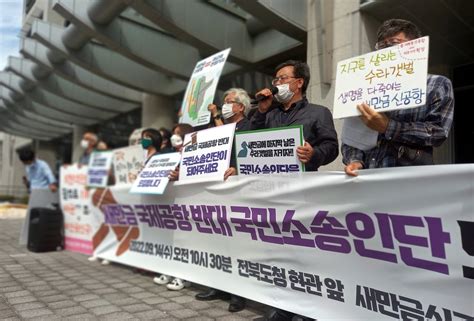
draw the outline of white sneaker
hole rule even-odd
[[[97,257],[93,256],[89,257],[88,256],[88,261],[91,262],[96,262],[97,261]]]
[[[167,288],[170,290],[177,291],[181,290],[185,287],[188,282],[178,278],[175,278],[171,283],[167,284]]]
[[[153,282],[157,284],[162,285],[169,283],[171,280],[170,276],[162,274],[162,275],[158,277],[154,277]]]
[[[101,265],[109,265],[110,263],[111,262],[105,259],[103,261],[102,259]]]

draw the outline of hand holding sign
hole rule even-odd
[[[304,164],[310,161],[310,160],[314,154],[314,150],[312,146],[307,142],[305,142],[303,146],[298,146],[296,150],[297,152],[298,159]]]
[[[367,127],[380,133],[385,133],[389,122],[389,118],[385,114],[377,112],[365,103],[361,103],[363,104],[357,105],[357,108],[361,114],[360,118],[364,123]]]

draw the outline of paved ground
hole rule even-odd
[[[135,273],[129,268],[118,265],[103,266],[95,262],[88,262],[85,255],[65,251],[36,254],[27,251],[25,247],[17,245],[22,219],[4,219],[0,218],[0,320],[117,320],[127,319],[144,320],[220,320],[224,321],[239,320],[251,320],[262,315],[267,307],[251,301],[245,310],[234,314],[227,312],[228,302],[224,301],[201,302],[194,299],[194,295],[202,289],[195,286],[177,292],[167,290],[165,286],[153,285],[151,277]]]

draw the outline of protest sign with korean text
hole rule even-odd
[[[166,154],[160,154],[153,156],[139,174],[130,191],[131,193],[146,194],[163,194],[169,181],[168,176],[170,172],[176,168],[179,164],[181,157],[181,153],[168,153]]]
[[[237,162],[237,169],[239,174],[247,175],[254,174],[274,174],[298,172],[304,171],[304,164],[297,158],[296,147],[304,145],[303,136],[303,127],[300,125],[296,126],[291,126],[280,128],[266,129],[254,131],[235,132],[235,151]]]
[[[113,150],[113,163],[115,179],[115,185],[126,184],[132,184],[136,179],[138,174],[143,167],[144,159],[144,152],[146,152],[141,145],[135,145],[126,147]]]
[[[87,186],[92,187],[106,187],[107,185],[113,155],[113,151],[95,151],[91,153],[88,167],[87,178]]]
[[[124,187],[110,187],[94,209],[104,216],[104,233],[95,253],[100,258],[184,279],[322,321],[327,320],[474,320],[474,263],[471,242],[474,231],[474,164],[462,164],[361,170],[357,179],[349,179],[344,172],[310,172],[282,175],[237,175],[218,183],[180,186],[170,183],[164,195],[133,195]]]
[[[78,164],[72,164],[74,165],[62,166],[60,170],[60,204],[64,219],[65,249],[72,251],[91,255],[93,251],[92,238],[95,227],[93,216],[91,210],[91,199],[89,195],[89,191],[86,187],[88,166],[78,166]]]
[[[200,61],[196,65],[186,89],[181,108],[182,115],[180,119],[180,123],[186,123],[191,125],[194,127],[208,124],[210,120],[210,113],[207,108],[209,104],[213,103],[215,93],[220,76],[230,51],[230,48],[229,48]]]
[[[429,37],[423,37],[390,47],[341,61],[337,64],[333,114],[335,118],[351,117],[360,115],[356,108],[356,104],[366,103],[378,112],[383,112],[401,109],[413,108],[424,105],[426,100],[427,73],[428,67]]]
[[[222,181],[224,178],[224,173],[229,167],[233,140],[236,124],[232,123],[225,125],[206,129],[186,135],[184,141],[182,152],[182,157],[179,172],[179,180],[174,184],[185,184],[215,181]]]

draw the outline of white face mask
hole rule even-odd
[[[235,115],[235,114],[232,109],[233,108],[233,104],[231,103],[224,103],[222,107],[222,115],[224,119],[228,119]]]
[[[173,135],[172,135],[170,139],[171,143],[171,144],[175,149],[178,145],[179,146],[183,144],[183,140],[182,140],[181,136],[175,134]]]
[[[89,142],[87,141],[88,140],[82,139],[80,143],[81,148],[86,149],[89,147]]]
[[[289,101],[293,98],[294,94],[295,93],[291,91],[289,87],[289,83],[285,83],[287,84],[284,84],[276,86],[278,89],[278,93],[274,95],[275,100],[280,103],[285,103]]]

